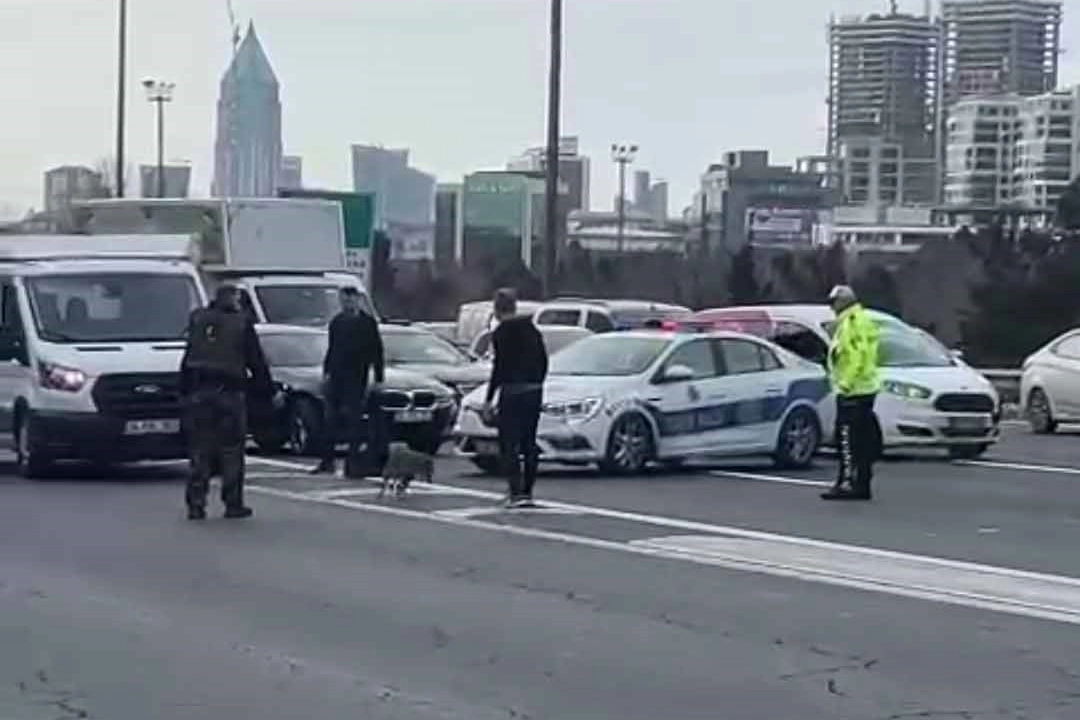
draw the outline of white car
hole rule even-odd
[[[606,472],[620,474],[641,472],[651,461],[675,465],[689,458],[704,457],[766,455],[785,467],[805,467],[813,461],[825,428],[832,427],[834,410],[824,369],[764,340],[737,332],[688,333],[642,330],[595,335],[577,341],[551,357],[538,436],[541,461],[580,465],[596,463]],[[459,451],[489,473],[497,468],[497,431],[483,422],[479,413],[486,391],[486,385],[465,398],[455,428]]]
[[[1053,433],[1059,423],[1080,422],[1080,329],[1073,329],[1059,336],[1026,358],[1022,366],[1020,389],[1020,398],[1033,431],[1037,433]]]
[[[929,334],[886,313],[867,310],[880,328],[882,392],[878,396],[874,407],[884,447],[943,447],[954,458],[975,458],[999,439],[1000,398],[990,381],[951,352]],[[724,329],[745,332],[767,339],[812,361],[824,364],[829,340],[835,321],[834,312],[827,305],[768,305],[701,310],[682,324],[699,329]],[[826,443],[833,443],[833,429],[828,427]]]

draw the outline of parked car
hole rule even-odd
[[[1020,397],[1032,430],[1037,433],[1053,433],[1060,423],[1080,422],[1080,329],[1072,329],[1049,342],[1023,361],[1020,388]]]
[[[884,312],[867,310],[881,330],[880,364],[883,389],[874,405],[883,447],[945,447],[952,458],[974,458],[982,454],[1000,437],[1000,398],[990,382],[926,332]],[[769,340],[811,361],[824,365],[835,320],[833,310],[828,305],[767,305],[701,310],[682,322],[668,325],[694,329],[723,329],[749,333]],[[834,443],[832,427],[826,429],[826,444]]]
[[[552,356],[537,440],[543,462],[584,465],[595,463],[608,473],[637,473],[653,462],[676,465],[689,458],[766,455],[784,467],[805,467],[813,461],[825,428],[833,425],[834,412],[824,368],[752,335],[728,332],[686,333],[643,330],[598,334],[575,342]],[[493,472],[497,466],[497,431],[481,421],[480,412],[486,388],[482,386],[464,400],[454,431],[460,451],[484,471]]]
[[[493,300],[482,300],[461,304],[458,311],[455,336],[458,343],[469,346],[477,336],[484,331],[492,329],[496,323],[493,304]],[[517,304],[518,313],[525,315],[531,315],[542,304],[535,301],[519,300]]]
[[[548,325],[544,326],[537,326],[540,332],[549,356],[554,354],[571,343],[594,334],[593,332],[585,328],[573,326]],[[489,361],[493,356],[493,349],[491,345],[491,336],[494,330],[488,330],[477,337],[470,349],[470,353],[475,357]]]
[[[431,332],[420,327],[400,324],[385,324],[380,326],[387,366],[409,370],[432,377],[452,389],[459,399],[487,380],[490,374],[490,364],[478,362],[467,352]]]
[[[614,300],[568,297],[554,299],[536,308],[532,316],[538,326],[554,325],[584,327],[596,333],[645,328],[652,322],[680,318],[690,315],[691,311],[683,306],[640,300]]]
[[[256,328],[275,382],[285,394],[285,403],[268,416],[253,405],[251,409],[251,434],[261,451],[278,452],[286,448],[305,455],[317,454],[324,425],[323,361],[328,341],[326,330],[303,327],[263,324]],[[457,408],[453,391],[433,378],[401,368],[387,367],[379,401],[387,416],[391,438],[404,441],[418,451],[434,454],[449,435]]]

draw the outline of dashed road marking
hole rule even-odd
[[[811,487],[830,487],[833,483],[826,481],[811,480],[770,474],[720,470],[709,470],[708,474],[716,477],[765,482]]]
[[[1080,475],[1080,467],[1060,466],[989,460],[956,460],[951,463],[956,465],[1004,470],[1015,470],[1029,472],[1036,472],[1052,474]]]

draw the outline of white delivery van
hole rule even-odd
[[[346,286],[359,290],[363,307],[370,315],[378,316],[368,291],[358,275],[351,273],[347,263],[341,203],[326,200],[253,198],[247,199],[110,199],[73,202],[74,231],[91,234],[150,234],[191,233],[198,237],[200,260],[199,271],[210,294],[224,281],[240,287],[242,302],[256,322],[324,327],[339,309],[338,291]]]
[[[186,448],[180,420],[179,367],[185,345],[184,336],[191,311],[205,303],[205,292],[191,259],[196,251],[192,236],[0,236],[0,429],[13,437],[19,471],[26,477],[41,476],[58,460],[117,462],[186,457]]]

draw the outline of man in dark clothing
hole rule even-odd
[[[382,463],[386,443],[382,409],[379,401],[380,387],[384,380],[384,349],[376,320],[361,309],[360,293],[354,287],[344,287],[340,294],[342,310],[331,320],[324,366],[325,417],[322,442],[323,451],[320,463],[312,473],[335,473],[335,447],[344,423],[349,446],[345,470],[348,477],[362,477]],[[366,444],[366,462],[361,466],[358,447]],[[368,433],[364,438],[364,412],[368,415]],[[374,373],[374,386],[369,388],[369,374]]]
[[[237,288],[229,285],[220,286],[210,306],[193,312],[189,322],[187,343],[181,365],[181,392],[186,401],[191,468],[186,490],[186,500],[189,520],[204,520],[210,476],[220,467],[225,518],[249,518],[254,512],[244,505],[243,488],[247,426],[247,394],[249,379],[256,399],[270,403],[274,394],[273,381],[253,325],[239,309]]]
[[[532,493],[538,466],[537,429],[542,408],[542,391],[548,368],[548,356],[542,336],[529,316],[517,316],[516,295],[512,289],[500,289],[494,297],[494,312],[499,323],[492,335],[493,362],[483,413],[488,420],[497,413],[492,405],[495,393],[499,392],[497,420],[501,462],[508,478],[509,494],[506,502],[509,507],[534,507]]]

